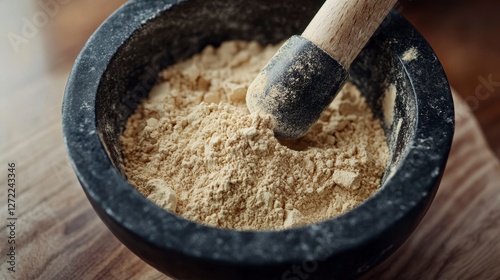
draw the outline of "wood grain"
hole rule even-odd
[[[98,218],[86,198],[68,162],[62,139],[60,114],[63,91],[72,61],[81,46],[81,38],[90,36],[88,26],[97,26],[99,21],[71,26],[72,15],[95,13],[89,20],[103,19],[112,9],[98,9],[98,0],[79,0],[87,3],[61,9],[60,22],[54,18],[52,24],[66,24],[53,30],[50,25],[38,38],[65,40],[68,45],[53,48],[54,53],[42,60],[34,55],[48,55],[36,49],[35,40],[18,54],[1,48],[16,63],[3,66],[2,71],[18,71],[15,82],[1,80],[0,113],[0,222],[6,219],[6,194],[7,162],[15,160],[18,166],[17,206],[18,210],[17,249],[18,270],[14,275],[6,270],[6,229],[0,230],[0,279],[168,279],[136,257],[115,238]],[[488,147],[478,124],[472,114],[482,114],[482,109],[471,111],[456,95],[457,127],[450,159],[438,193],[427,215],[407,242],[389,259],[363,279],[500,279],[500,269],[497,264],[500,257],[500,168],[498,161]],[[488,122],[479,119],[487,134],[499,124],[500,110],[498,95],[494,94],[487,100],[480,103],[487,105]],[[470,82],[459,84],[461,70],[450,71],[450,80],[460,86],[462,97],[473,96],[478,73],[484,76],[498,68],[479,68],[482,72],[474,72]],[[450,39],[451,32],[431,40],[434,48],[443,52],[452,48],[462,54],[473,53],[463,42]],[[0,6],[4,12],[4,5],[15,5],[13,1],[0,1]],[[490,141],[490,145],[496,149],[500,148],[500,141]],[[477,64],[482,59],[479,55],[490,52],[480,52],[475,56]],[[38,61],[48,60],[46,64],[33,64],[34,57]],[[490,34],[498,34],[499,29],[491,28],[480,32],[492,30]],[[442,60],[450,68],[451,58]],[[30,69],[30,75],[24,75],[24,71]],[[57,51],[65,55],[57,57]],[[114,9],[120,4],[116,0]]]
[[[498,160],[488,148],[477,122],[470,112],[464,110],[463,102],[459,97],[455,96],[457,110],[456,115],[456,131],[451,152],[445,173],[438,192],[434,201],[426,216],[408,241],[393,255],[379,267],[364,279],[500,279],[500,268],[496,264],[500,257],[500,166]]]
[[[323,5],[304,31],[302,36],[315,44],[328,53],[347,69],[357,56],[391,9],[395,4],[397,0],[327,0]]]
[[[23,112],[24,121],[15,122],[19,127],[18,136],[0,144],[0,185],[0,197],[6,198],[7,162],[15,161],[17,165],[17,213],[18,223],[16,237],[18,266],[14,274],[7,271],[6,256],[2,253],[0,257],[0,279],[165,279],[161,274],[144,263],[121,244],[107,229],[94,212],[86,198],[70,166],[62,140],[60,109],[64,87],[68,73],[66,69],[62,72],[45,75],[19,90],[20,94],[15,98],[11,98],[11,108],[0,113],[2,120],[20,116],[19,112]],[[40,98],[51,100],[52,106],[43,106],[38,110],[24,110],[20,109],[29,99],[34,101]],[[0,233],[0,247],[4,253],[8,233],[3,229]],[[0,220],[6,221],[6,205],[2,198]]]

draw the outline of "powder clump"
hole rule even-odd
[[[159,75],[162,81],[129,119],[121,139],[125,161],[125,174],[138,191],[162,207],[188,219],[212,226],[242,230],[274,230],[305,225],[337,216],[357,206],[377,191],[387,161],[388,149],[380,121],[375,118],[358,90],[351,84],[347,84],[305,136],[295,141],[278,141],[273,134],[274,123],[270,117],[248,112],[245,102],[247,88],[280,46],[262,46],[254,42],[230,41],[217,48],[209,46],[190,59],[167,68]]]
[[[415,60],[419,57],[419,55],[418,50],[414,47],[412,47],[406,51],[405,52],[402,57],[403,61],[408,62]]]

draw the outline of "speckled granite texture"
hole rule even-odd
[[[290,230],[270,232],[239,232],[212,228],[191,222],[161,209],[143,197],[128,184],[121,170],[122,160],[118,138],[123,130],[125,121],[155,82],[157,72],[166,66],[188,57],[208,45],[232,39],[257,40],[262,43],[275,43],[294,34],[300,34],[320,6],[322,1],[249,1],[195,0],[181,1],[138,0],[129,2],[102,25],[83,49],[70,76],[63,105],[63,127],[64,137],[73,166],[85,192],[99,216],[119,240],[145,261],[175,279],[306,279],[340,279],[355,278],[382,261],[404,242],[424,215],[436,192],[447,158],[453,134],[453,105],[447,81],[438,60],[422,37],[401,16],[391,13],[381,29],[353,64],[350,71],[352,81],[364,92],[370,94],[367,98],[377,116],[383,119],[381,97],[388,84],[395,84],[400,94],[396,97],[395,119],[401,120],[401,130],[394,124],[385,126],[393,156],[381,191],[357,208],[338,218],[313,225]],[[420,54],[416,60],[402,61],[403,53],[414,46]]]

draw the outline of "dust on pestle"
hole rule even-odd
[[[274,117],[273,121],[275,121],[276,126],[274,130],[275,134],[289,137],[302,135],[307,132],[308,125],[290,124],[288,118],[282,118],[282,114],[278,113],[284,107],[288,107],[288,103],[292,100],[297,100],[296,86],[286,86],[281,83],[268,83],[270,69],[266,65],[249,86],[246,101],[247,107],[250,112],[255,112],[261,114],[268,114]],[[302,84],[310,84],[314,73],[319,70],[314,64],[318,62],[316,56],[316,52],[312,49],[306,48],[298,53],[294,61],[287,66],[290,73],[300,73],[300,79],[297,75],[293,74],[295,81],[300,80]],[[279,57],[288,56],[291,43],[287,42],[289,46],[282,46],[277,52],[274,58]],[[274,64],[271,59],[268,65]],[[266,87],[272,84],[270,88]],[[310,111],[304,114],[311,113]],[[281,115],[281,117],[276,116]]]
[[[151,91],[149,98],[140,105],[129,119],[121,139],[125,161],[125,172],[129,181],[139,192],[160,206],[191,220],[212,226],[241,230],[274,230],[304,225],[335,217],[357,206],[377,191],[387,162],[388,149],[380,121],[375,118],[359,91],[351,84],[347,84],[317,122],[304,137],[294,141],[280,142],[273,135],[274,122],[269,116],[248,112],[245,102],[247,88],[267,62],[278,49],[279,45],[262,47],[254,42],[231,41],[223,43],[219,48],[208,46],[200,53],[163,71],[160,75],[162,82]]]

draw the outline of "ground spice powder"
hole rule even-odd
[[[129,119],[121,139],[125,161],[125,171],[129,181],[145,196],[160,206],[191,220],[217,227],[242,230],[274,230],[309,224],[337,216],[357,206],[377,191],[387,162],[388,149],[380,121],[375,118],[358,90],[351,84],[347,84],[317,122],[303,138],[294,141],[280,142],[273,136],[273,120],[269,117],[249,113],[245,104],[246,89],[280,46],[261,47],[256,42],[230,41],[217,48],[210,46],[188,60],[171,66],[160,74],[161,82]]]

